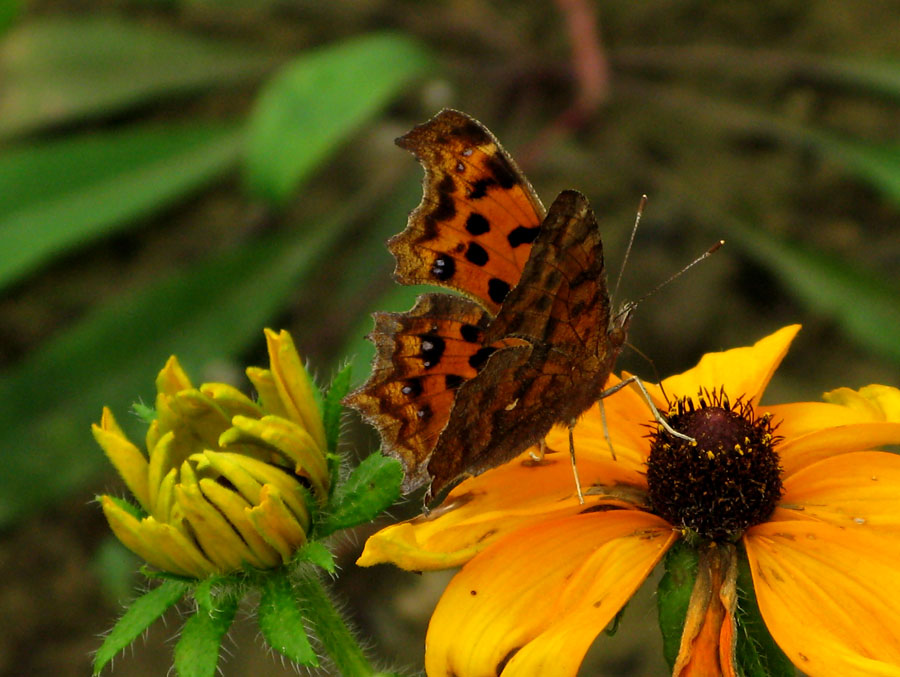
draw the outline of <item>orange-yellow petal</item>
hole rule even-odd
[[[855,391],[848,388],[840,388],[826,393],[822,396],[826,401],[861,410],[870,418],[891,421],[900,421],[900,389],[883,385],[873,384]]]
[[[647,425],[652,423],[653,415],[643,395],[634,386],[623,388],[612,395],[602,400],[606,421],[606,427],[618,464],[642,476],[646,469],[646,459],[649,449],[646,437],[648,430]],[[607,460],[613,457],[604,430],[603,418],[598,402],[580,417],[573,432],[576,455],[579,461],[588,458]],[[560,425],[554,427],[547,436],[546,441],[549,447],[557,451],[568,452],[568,426]],[[607,388],[617,384],[621,379],[612,375],[607,383]],[[666,406],[662,405],[665,412]]]
[[[778,423],[777,434],[785,438],[777,448],[786,477],[811,464],[834,455],[872,449],[888,444],[900,444],[900,422],[881,420],[880,416],[873,419],[870,411],[828,403],[807,402],[776,405],[760,408],[760,414],[764,411],[772,414],[774,423]]]
[[[856,532],[870,532],[873,527],[900,529],[900,456],[885,452],[856,452],[831,457],[800,470],[785,480],[783,495],[773,520],[807,519],[826,522]]]
[[[811,677],[840,675],[844,677],[868,677],[874,675],[900,675],[900,599],[896,593],[900,588],[900,569],[898,565],[896,543],[888,544],[884,538],[871,538],[828,524],[805,521],[763,523],[748,530],[744,538],[760,610],[767,627],[775,640],[794,664]]]
[[[584,505],[579,504],[568,453],[549,453],[541,463],[532,462],[527,452],[509,463],[465,481],[452,490],[446,500],[428,515],[390,526],[369,537],[358,563],[362,567],[388,561],[408,570],[432,570],[458,566],[502,536],[531,523],[581,512],[600,502],[627,507],[626,501],[589,495],[600,488],[592,488],[592,482],[600,480],[625,486],[630,482],[646,487],[645,479],[608,458],[597,461],[590,459],[578,460],[578,467],[583,489],[589,494]]]
[[[800,325],[789,325],[758,341],[754,345],[704,355],[695,367],[681,374],[666,379],[661,383],[670,399],[696,396],[699,389],[718,389],[723,386],[732,401],[743,395],[753,404],[757,404],[772,376],[784,357],[792,341],[800,329]],[[656,399],[665,400],[657,386],[647,385]]]
[[[532,675],[574,676],[589,646],[641,584],[677,536],[666,522],[650,514],[626,509],[584,514],[541,522],[509,534],[473,559],[451,581],[433,614],[426,640],[426,671],[430,677],[457,675],[502,675],[506,677]]]

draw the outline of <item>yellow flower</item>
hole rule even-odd
[[[266,332],[271,369],[249,368],[246,373],[259,395],[259,402],[252,401],[235,388],[217,382],[194,387],[173,355],[157,377],[156,416],[146,434],[147,455],[125,437],[110,410],[104,407],[101,423],[93,425],[93,434],[137,501],[141,510],[108,496],[101,496],[102,507],[112,529],[120,541],[152,565],[170,573],[197,579],[246,567],[269,568],[285,563],[305,541],[313,509],[327,500],[330,482],[324,425],[314,395],[314,387],[287,332]]]
[[[567,430],[553,429],[547,443],[554,452],[537,464],[527,456],[459,484],[433,513],[382,530],[368,540],[360,565],[390,562],[413,571],[465,565],[447,587],[431,619],[426,642],[426,668],[429,675],[574,675],[595,637],[610,623],[672,545],[681,538],[697,547],[700,563],[675,669],[677,675],[733,674],[737,558],[747,557],[761,614],[775,641],[795,665],[808,675],[900,675],[900,456],[870,449],[900,442],[900,390],[883,386],[832,391],[826,401],[760,406],[759,399],[799,328],[792,325],[748,347],[707,355],[694,368],[647,389],[661,411],[669,408],[662,389],[674,405],[668,420],[697,440],[691,445],[652,428],[642,396],[628,387],[603,401],[618,462],[612,460],[597,409],[584,416],[575,430],[579,474],[586,489],[584,506],[577,501],[567,452]]]

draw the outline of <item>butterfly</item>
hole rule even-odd
[[[396,259],[395,279],[402,284],[436,284],[461,294],[425,293],[407,313],[374,313],[375,327],[369,336],[377,350],[370,379],[344,400],[380,431],[383,451],[400,459],[405,469],[405,492],[430,483],[426,501],[463,476],[476,475],[508,461],[536,443],[540,443],[555,423],[570,424],[598,400],[624,343],[633,307],[626,305],[619,313],[611,314],[599,227],[585,196],[573,190],[562,191],[547,211],[526,178],[486,126],[460,111],[446,109],[396,140],[399,146],[412,152],[424,167],[423,200],[410,214],[406,229],[387,244]]]

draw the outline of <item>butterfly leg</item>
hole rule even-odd
[[[580,505],[585,503],[581,484],[577,468],[574,444],[574,439],[573,432],[576,422],[574,419],[568,423],[568,432],[570,457],[576,489]]]
[[[660,413],[654,404],[642,381],[638,376],[632,375],[626,379],[607,389],[600,393],[599,399],[601,400],[617,392],[623,388],[631,384],[636,385],[641,392],[646,403],[650,409],[656,422],[668,433],[680,439],[690,442],[695,442],[695,439],[677,431],[670,426],[666,420]]]
[[[546,453],[546,442],[545,438],[541,438],[539,442],[539,451],[536,455],[534,452],[529,452],[529,456],[534,462],[538,463],[543,461]]]
[[[618,460],[617,459],[616,455],[609,431],[602,396],[598,401],[601,417],[602,428],[604,436],[607,442],[609,450],[614,461]]]

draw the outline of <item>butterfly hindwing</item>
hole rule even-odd
[[[377,427],[382,433],[384,451],[400,458],[406,469],[406,488],[422,484],[426,463],[450,415],[458,388],[477,375],[493,352],[506,346],[523,342],[512,339],[502,340],[486,347],[483,342],[484,331],[490,320],[488,313],[477,304],[462,297],[445,294],[426,294],[419,297],[414,308],[405,313],[375,313],[375,327],[370,336],[377,348],[372,375],[365,385],[346,398],[345,404],[359,409],[365,419]]]

